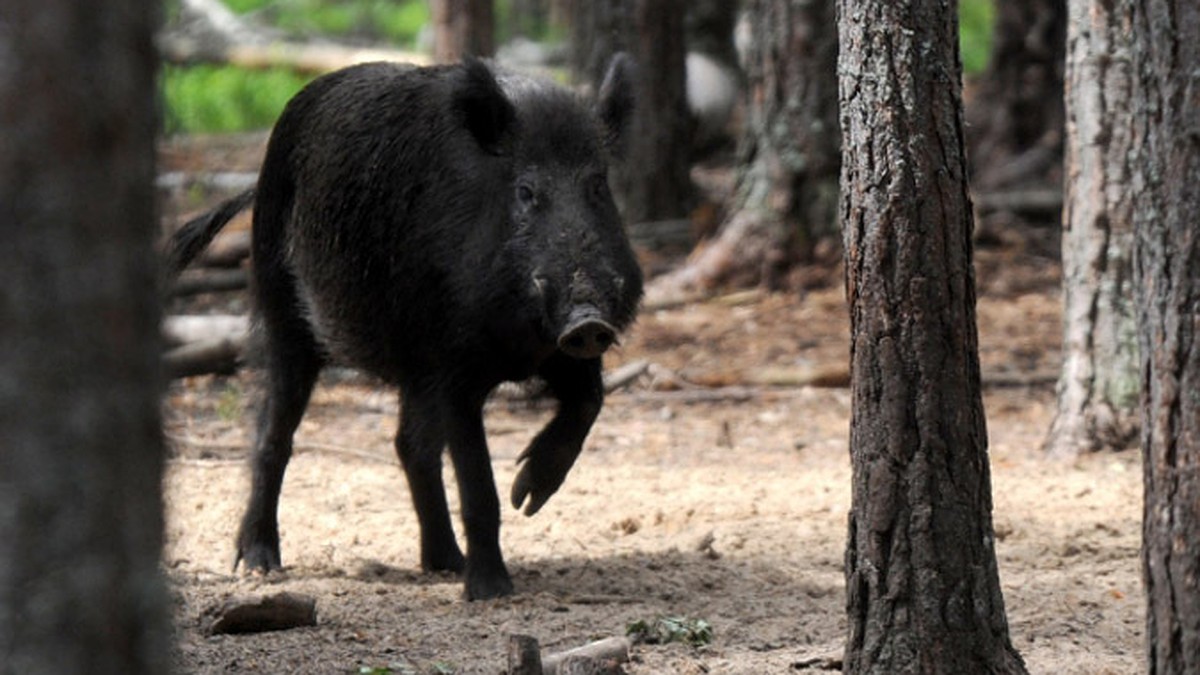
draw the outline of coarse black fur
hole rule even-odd
[[[427,570],[465,571],[467,598],[490,598],[513,592],[499,545],[499,505],[482,424],[484,399],[499,382],[540,377],[559,402],[558,411],[525,451],[512,490],[513,506],[534,514],[561,485],[602,405],[601,354],[633,320],[642,292],[642,277],[607,187],[607,164],[619,150],[632,108],[632,63],[623,56],[615,58],[602,97],[593,108],[554,84],[495,70],[480,61],[421,69],[380,63],[352,67],[315,80],[289,103],[272,132],[257,187],[185,226],[174,238],[169,265],[176,271],[188,263],[235,213],[253,202],[253,290],[265,348],[266,387],[252,466],[252,491],[237,540],[237,560],[250,569],[268,570],[281,567],[276,507],[293,437],[320,369],[329,361],[345,362],[399,386],[403,410],[396,442],[421,527],[421,561]],[[455,464],[467,544],[465,558],[455,541],[441,476],[443,448]]]

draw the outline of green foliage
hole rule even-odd
[[[554,43],[562,42],[565,38],[563,27],[551,24],[547,13],[540,17],[527,15],[521,18],[519,26],[514,16],[513,0],[497,0],[494,4],[494,17],[496,44],[500,45],[510,41],[520,35],[535,41]]]
[[[257,71],[228,66],[199,65],[190,67],[166,66],[161,73],[161,85],[165,103],[165,130],[169,133],[224,132],[271,127],[289,99],[306,84],[309,78],[285,69]]]
[[[662,644],[677,642],[697,647],[709,644],[713,638],[712,626],[706,620],[662,616],[649,621],[639,620],[627,625],[627,634],[639,641],[650,644]]]
[[[304,35],[321,34],[335,36],[351,36],[409,46],[413,46],[420,31],[429,20],[429,3],[421,0],[224,0],[234,12],[241,14],[254,13],[258,20],[293,34]]]
[[[961,0],[959,7],[960,33],[960,45],[962,54],[964,73],[969,74],[979,73],[986,68],[992,47],[992,36],[995,13],[994,0]]]
[[[241,417],[243,406],[243,395],[240,387],[232,381],[219,396],[216,406],[216,412],[218,416],[222,421],[229,422],[235,421]]]
[[[164,68],[161,77],[165,106],[165,130],[169,133],[224,132],[271,127],[288,100],[312,78],[283,69],[252,71],[234,67],[205,65],[185,68],[174,66]],[[421,0],[223,0],[230,9],[239,14],[253,14],[256,21],[294,35],[328,35],[413,46],[422,27],[430,21],[428,3]]]

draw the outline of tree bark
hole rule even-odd
[[[16,673],[167,673],[169,668],[169,616],[158,564],[163,537],[161,482],[164,458],[159,412],[157,267],[153,251],[156,102],[154,32],[159,4],[128,0],[84,4],[73,0],[13,0],[5,4],[0,43],[0,223],[4,224],[4,244],[0,253],[0,527],[0,671]]]
[[[844,661],[846,673],[1025,673],[1023,662],[1011,644],[997,569],[985,421],[981,398],[971,234],[973,225],[964,158],[957,17],[942,1],[902,0],[887,3],[839,0],[839,82],[843,147],[841,215],[845,238],[847,289],[851,311],[852,418],[851,422],[852,500],[846,558],[848,637]]]
[[[1143,569],[1147,600],[1148,674],[1200,673],[1200,507],[1200,227],[1200,80],[1200,6],[1192,0],[1129,0],[1121,5],[1130,12],[1133,36],[1132,61],[1132,146],[1137,149],[1133,175],[1135,247],[1134,268],[1138,283],[1138,315],[1142,386],[1142,445],[1144,457]]]
[[[1066,22],[1066,0],[1006,0],[997,3],[992,52],[987,70],[980,77],[967,113],[973,188],[990,191],[1061,183],[1060,167],[1063,154],[1064,107],[1063,100]]]
[[[1052,456],[1071,457],[1083,452],[1125,448],[1137,438],[1137,407],[1140,382],[1131,259],[1133,246],[1132,197],[1128,188],[1131,170],[1130,83],[1129,23],[1127,13],[1106,0],[1069,0],[1066,90],[1067,132],[1063,257],[1064,331],[1062,374],[1058,384],[1058,410],[1044,447]]]
[[[723,283],[748,284],[760,283],[773,288],[783,287],[786,272],[797,263],[810,261],[818,239],[836,239],[838,180],[840,162],[837,114],[837,35],[833,0],[752,0],[745,4],[751,27],[750,48],[744,56],[746,125],[739,151],[741,158],[734,205],[714,240],[702,246],[685,267],[655,283],[663,294],[710,288]]]
[[[615,161],[610,177],[615,198],[627,223],[668,221],[686,216],[693,195],[689,170],[691,127],[687,109],[686,89],[684,17],[687,4],[681,0],[599,0],[575,5],[570,16],[572,41],[571,62],[576,74],[596,92],[599,88],[612,55],[622,51],[629,53],[637,64],[634,114],[625,139],[623,156]]]
[[[489,0],[431,0],[431,23],[434,28],[434,61],[438,63],[449,63],[458,61],[466,56],[491,57],[495,50],[493,1]]]
[[[585,3],[562,3],[570,34],[569,55],[570,65],[578,82],[597,90],[603,78],[608,61],[614,53],[632,50],[631,43],[633,0],[598,0]]]
[[[635,91],[636,105],[627,141],[626,156],[617,165],[613,177],[614,191],[627,222],[662,221],[686,216],[692,196],[692,188],[688,164],[691,131],[686,102],[684,26],[685,3],[681,0],[632,0],[632,20],[631,53],[638,65],[638,76]]]

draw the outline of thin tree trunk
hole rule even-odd
[[[1142,381],[1142,442],[1144,461],[1143,569],[1147,601],[1148,673],[1180,675],[1200,672],[1200,370],[1200,117],[1200,5],[1193,0],[1128,0],[1133,36],[1132,144],[1137,153],[1132,184],[1134,193],[1135,273],[1138,280],[1138,315]]]
[[[682,0],[632,0],[632,21],[631,52],[638,65],[635,109],[625,158],[617,165],[613,178],[614,191],[627,222],[663,221],[686,216],[692,196],[692,187],[688,167],[691,131],[687,110],[685,79],[684,15],[687,7]]]
[[[456,62],[466,56],[491,57],[495,50],[493,1],[489,0],[431,0],[431,23],[434,28],[434,61],[440,63]]]
[[[571,62],[576,75],[594,90],[598,90],[612,55],[623,51],[630,54],[637,65],[634,112],[622,157],[616,160],[610,177],[615,198],[627,222],[632,224],[676,220],[686,216],[692,194],[688,163],[690,149],[691,127],[687,111],[684,30],[685,3],[681,0],[600,0],[579,4],[571,9]]]
[[[754,0],[746,3],[752,34],[744,59],[746,124],[739,153],[743,159],[738,177],[735,203],[715,239],[703,245],[684,268],[655,282],[656,293],[669,295],[728,283],[745,284],[761,283],[775,289],[784,285],[784,276],[795,264],[810,260],[817,240],[836,238],[838,181],[840,161],[837,116],[837,39],[834,0]]]
[[[991,191],[1060,183],[1064,130],[1063,82],[1066,24],[1066,0],[1005,0],[997,2],[992,52],[987,70],[980,76],[971,107],[967,111],[973,186],[978,190]]]
[[[847,288],[851,310],[852,418],[851,422],[852,500],[846,558],[848,634],[845,656],[846,673],[1025,673],[1023,662],[1011,644],[997,569],[985,422],[980,386],[971,235],[973,225],[964,159],[957,18],[940,0],[911,0],[881,3],[864,0],[839,0],[839,82],[843,146],[841,218],[845,237]]]
[[[603,78],[609,59],[617,52],[631,50],[633,0],[597,0],[586,3],[562,3],[570,33],[569,48],[569,57],[572,69],[578,82],[597,90]]]
[[[133,0],[91,3],[68,0],[12,0],[5,4],[0,36],[0,218],[4,243],[0,251],[0,667],[5,673],[168,673],[169,616],[158,565],[163,536],[161,484],[163,459],[159,404],[157,268],[151,242],[157,228],[154,210],[155,50],[152,38],[159,4]]]
[[[1066,90],[1067,130],[1065,205],[1063,228],[1064,362],[1058,389],[1058,410],[1045,445],[1050,454],[1067,458],[1083,452],[1124,448],[1135,440],[1139,378],[1131,256],[1133,243],[1132,198],[1130,191],[1131,132],[1128,116],[1130,89],[1128,14],[1105,0],[1069,0]]]

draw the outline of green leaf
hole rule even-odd
[[[627,627],[627,634],[642,642],[650,644],[664,644],[676,642],[698,647],[711,643],[713,636],[712,626],[706,620],[675,616],[661,616],[648,621],[640,620],[630,623]]]

